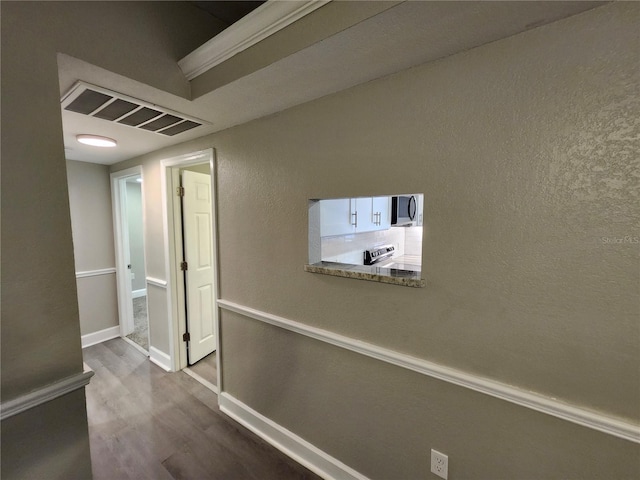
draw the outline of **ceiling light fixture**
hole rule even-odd
[[[106,137],[95,135],[81,134],[76,136],[77,141],[84,144],[92,146],[101,147],[115,147],[117,144],[116,140]]]

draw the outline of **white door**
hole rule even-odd
[[[188,171],[182,171],[182,184],[184,188],[183,207],[183,216],[185,260],[187,264],[185,273],[186,279],[187,326],[189,334],[189,365],[193,364],[214,351],[215,347],[214,325],[216,320],[217,310],[214,305],[214,260],[212,243],[211,176]]]

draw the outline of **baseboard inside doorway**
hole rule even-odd
[[[205,379],[200,375],[196,373],[188,367],[185,367],[182,371],[196,380],[204,386],[218,395],[219,391],[218,386],[210,382]]]
[[[146,350],[142,347],[132,340],[125,336],[123,336],[122,339],[129,344],[135,348],[146,356],[149,357],[150,355],[149,351]]]

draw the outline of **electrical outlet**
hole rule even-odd
[[[442,453],[432,449],[431,452],[431,472],[442,478],[446,480],[448,477],[448,456]]]

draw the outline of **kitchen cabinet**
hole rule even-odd
[[[367,197],[340,199],[326,199],[320,201],[321,231],[321,237],[384,230],[390,228],[391,217],[390,212],[390,196]]]
[[[385,230],[391,228],[391,197],[387,196],[383,196],[381,197],[372,197],[372,211],[375,226],[374,230]]]
[[[356,227],[355,216],[351,216],[352,210],[352,199],[348,198],[344,199],[325,199],[320,201],[321,236],[327,236],[342,235],[351,233],[355,233],[355,225]]]
[[[424,195],[420,194],[415,196],[417,200],[416,221],[416,226],[423,226],[423,211]]]

